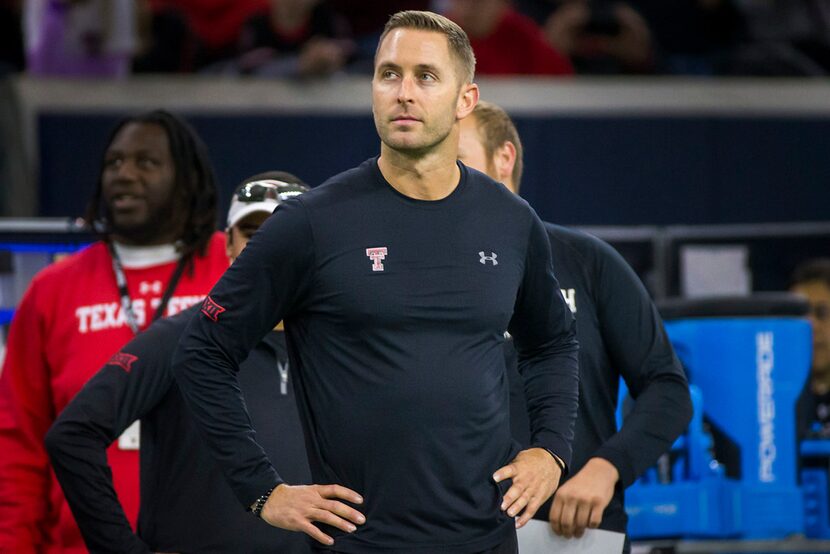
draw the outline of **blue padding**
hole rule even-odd
[[[15,309],[0,309],[0,325],[8,325],[11,321],[15,312]]]
[[[64,253],[70,253],[75,252],[87,246],[90,243],[24,243],[0,242],[0,251],[8,251],[18,253],[47,253],[51,254]]]
[[[806,440],[801,443],[801,453],[802,457],[830,457],[830,440],[825,439],[823,440],[817,440]]]

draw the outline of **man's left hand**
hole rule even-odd
[[[512,485],[503,498],[501,509],[511,517],[519,516],[516,522],[516,527],[521,528],[531,519],[541,505],[556,491],[561,477],[561,470],[551,453],[541,448],[530,448],[519,453],[511,463],[497,470],[493,476],[494,481],[498,483],[506,479],[512,479]]]

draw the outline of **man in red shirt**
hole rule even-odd
[[[0,380],[0,552],[29,553],[81,553],[87,550],[48,462],[42,439],[52,422],[92,374],[137,333],[158,317],[176,313],[201,300],[227,267],[222,234],[216,232],[216,182],[204,144],[184,121],[166,112],[158,111],[123,120],[115,129],[106,149],[100,179],[89,205],[86,220],[102,239],[36,274],[18,307],[9,332],[6,357]],[[132,426],[108,452],[115,488],[128,516],[134,525],[138,507],[138,426]]]
[[[575,73],[570,61],[551,46],[545,39],[541,30],[533,20],[515,11],[507,0],[452,0],[449,4],[449,17],[461,26],[468,35],[476,57],[476,71],[478,75],[570,75]]]

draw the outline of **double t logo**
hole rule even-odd
[[[372,267],[372,271],[376,272],[380,271],[384,271],[384,266],[382,262],[386,257],[388,252],[387,247],[376,247],[372,248],[366,248],[366,255],[371,259],[373,263]]]

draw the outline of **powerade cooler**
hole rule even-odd
[[[663,537],[772,539],[805,532],[804,497],[797,478],[796,402],[809,373],[811,358],[811,329],[805,317],[807,306],[801,298],[786,294],[761,294],[748,297],[673,300],[660,306],[666,329],[690,381],[695,413],[687,433],[677,441],[662,465],[662,471],[650,470],[626,491],[626,507],[629,517],[629,533],[633,539]],[[727,445],[728,460],[715,456],[718,442]]]

